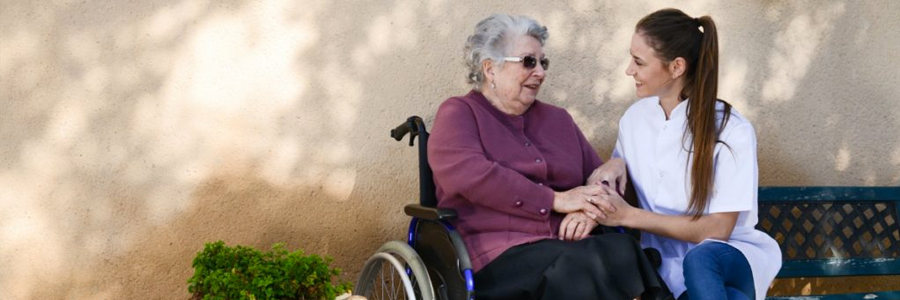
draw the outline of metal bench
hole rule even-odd
[[[783,255],[783,265],[776,278],[859,276],[866,275],[900,275],[900,203],[900,187],[760,187],[759,192],[759,221],[757,228],[767,233],[778,241]],[[900,299],[900,287],[889,287],[887,291],[843,294],[767,297],[772,300],[785,300],[892,299]]]

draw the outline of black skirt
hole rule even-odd
[[[632,299],[643,294],[642,299],[656,298],[655,294],[667,290],[635,239],[628,235],[616,233],[609,233],[593,236],[574,242],[549,239],[516,246],[506,251],[475,274],[475,299],[493,300],[500,299]]]

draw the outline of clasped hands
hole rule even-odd
[[[561,240],[579,240],[587,237],[594,228],[601,224],[607,226],[620,226],[631,206],[627,204],[621,196],[627,182],[627,177],[624,160],[616,158],[608,161],[596,169],[589,178],[585,186],[581,186],[562,192],[556,192],[554,202],[554,211],[568,214],[561,223],[559,235]],[[615,188],[609,185],[615,183]]]

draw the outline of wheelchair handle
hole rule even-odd
[[[410,133],[410,138],[409,145],[413,147],[415,137],[419,135],[418,124],[422,124],[422,119],[417,116],[411,116],[404,122],[395,128],[391,130],[391,137],[397,141],[401,141],[405,137],[407,133]]]
[[[404,122],[404,123],[391,130],[391,137],[397,141],[401,141],[403,138],[410,130],[408,123],[409,122]]]

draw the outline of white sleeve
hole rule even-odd
[[[622,158],[623,156],[622,148],[621,144],[621,140],[617,139],[615,147],[611,155],[611,158]]]
[[[714,159],[714,191],[710,200],[708,208],[708,213],[753,211],[756,201],[758,182],[757,145],[754,129],[749,122],[741,122],[727,132],[723,132],[722,143],[717,144]]]
[[[622,158],[624,161],[624,151],[622,143],[622,138],[624,137],[623,132],[623,125],[625,122],[626,115],[623,115],[620,119],[618,125],[618,134],[615,147],[611,155],[611,158]],[[627,115],[627,110],[626,113]]]

